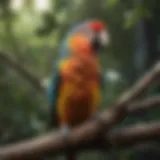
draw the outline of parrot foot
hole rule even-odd
[[[70,133],[70,130],[68,125],[62,125],[61,127],[61,131],[63,136],[68,137]]]

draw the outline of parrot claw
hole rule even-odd
[[[70,133],[70,129],[69,129],[68,125],[63,125],[61,128],[61,129],[63,136],[68,137]]]

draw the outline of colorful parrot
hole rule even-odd
[[[104,81],[100,68],[98,60],[98,56],[102,47],[109,43],[109,35],[105,26],[104,23],[98,20],[89,20],[71,29],[71,30],[66,37],[60,48],[60,57],[56,66],[49,90],[49,95],[51,111],[50,112],[51,116],[50,125],[52,127],[57,125],[61,127],[63,135],[66,135],[70,132],[69,128],[76,126],[82,123],[95,114],[100,104],[101,100]],[[68,155],[68,160],[75,159],[72,152],[72,155]]]

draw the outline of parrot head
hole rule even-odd
[[[68,33],[68,34],[61,48],[61,55],[63,55],[63,56],[69,53],[73,54],[71,55],[82,56],[94,56],[100,53],[100,51],[104,46],[108,45],[109,41],[109,34],[107,28],[104,23],[98,20],[89,20],[72,28]]]

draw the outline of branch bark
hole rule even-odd
[[[159,140],[160,138],[160,124],[158,121],[157,123],[143,124],[139,124],[131,127],[127,127],[127,128],[109,132],[109,134],[106,134],[105,139],[106,145],[108,140],[109,142],[111,147],[112,146],[114,149],[120,147],[125,147],[142,143],[147,141],[154,140]]]
[[[0,148],[0,159],[5,160],[11,160],[32,159],[38,159],[48,154],[53,153],[55,154],[55,149],[57,149],[58,153],[62,153],[66,148],[69,149],[82,151],[85,150],[100,150],[117,149],[119,148],[131,146],[139,144],[153,140],[159,141],[160,139],[160,123],[152,123],[148,124],[141,124],[130,127],[124,128],[126,129],[121,129],[114,131],[110,131],[108,134],[106,131],[103,137],[96,140],[91,141],[90,143],[72,144],[66,143],[64,145],[64,140],[62,140],[59,135],[55,133],[53,134],[51,133],[43,137],[40,137],[34,140],[28,141],[20,144],[16,146],[15,145],[8,147],[4,148]],[[58,138],[57,140],[55,139]]]
[[[141,112],[147,109],[150,109],[151,107],[158,108],[156,107],[160,108],[160,96],[155,96],[153,97],[145,100],[141,100],[133,102],[130,104],[129,105],[127,109],[127,113],[130,114],[135,114],[137,112]]]
[[[40,77],[37,77],[25,67],[21,64],[19,63],[10,56],[5,53],[1,52],[0,53],[0,60],[4,62],[9,66],[19,73],[22,76],[26,79],[37,89],[43,92],[45,91],[45,88]]]
[[[56,153],[61,152],[65,150],[70,147],[76,148],[76,146],[83,146],[87,147],[87,144],[90,148],[92,146],[89,144],[95,144],[96,139],[100,137],[98,136],[104,132],[107,136],[108,131],[116,124],[122,120],[127,116],[128,111],[127,106],[131,100],[137,96],[146,88],[147,88],[150,83],[153,82],[156,77],[159,76],[160,70],[160,62],[159,62],[153,67],[154,68],[150,71],[138,82],[128,91],[123,94],[114,104],[110,106],[110,108],[100,114],[96,120],[93,120],[89,121],[82,125],[74,129],[73,130],[68,138],[66,139],[62,136],[60,132],[51,133],[44,137],[40,137],[29,141],[25,141],[18,144],[15,144],[1,148],[0,149],[0,158],[7,160],[12,160],[32,158],[36,156],[36,155],[43,156],[49,153]],[[115,139],[111,137],[110,137],[110,139]],[[103,142],[103,138],[102,141],[100,142]]]

